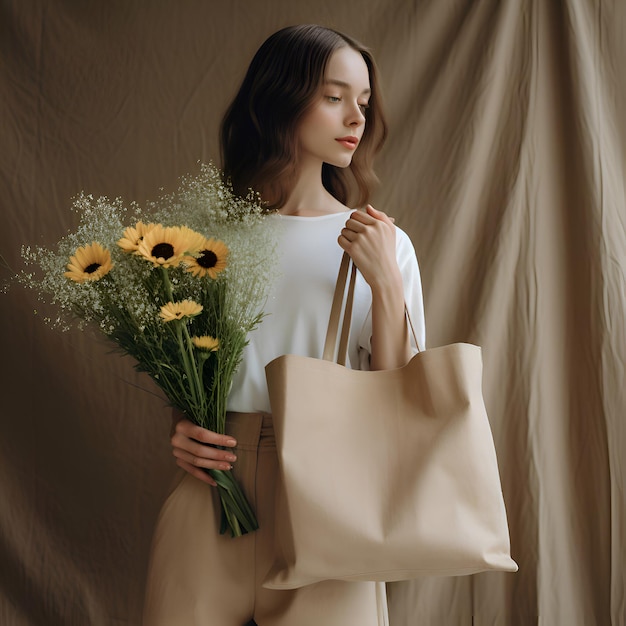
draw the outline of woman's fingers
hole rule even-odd
[[[201,427],[183,418],[176,425],[171,439],[172,451],[177,460],[177,464],[186,471],[206,483],[215,486],[215,482],[203,469],[232,470],[232,464],[237,458],[232,449],[236,444],[236,440],[228,435],[222,435]],[[221,449],[215,446],[221,446],[228,449]]]
[[[176,460],[177,465],[190,474],[199,480],[208,484],[214,487],[217,487],[217,484],[213,478],[206,472],[180,459]]]
[[[376,209],[370,205],[367,205],[366,210],[366,214],[371,216],[377,219],[382,221],[386,221],[392,224],[395,222],[395,219],[390,217],[385,213]]]
[[[176,424],[174,436],[181,435],[187,438],[195,440],[202,443],[228,447],[235,447],[237,444],[236,440],[230,435],[222,435],[201,427],[193,423],[186,419],[182,419]]]
[[[387,214],[374,208],[370,205],[367,205],[365,210],[356,210],[352,212],[349,219],[352,219],[367,224],[375,223],[377,221],[390,222],[393,220]]]
[[[359,235],[365,234],[370,227],[374,226],[377,220],[369,215],[361,211],[354,211],[346,222],[341,234],[345,241],[352,243],[358,239]]]
[[[208,456],[203,453],[199,454],[195,454],[187,449],[174,447],[173,454],[176,458],[195,467],[207,469],[228,470],[232,469],[232,463],[236,460],[235,456],[229,453],[225,455],[224,451],[214,449],[208,453],[211,456]]]
[[[386,214],[368,205],[365,211],[356,211],[351,214],[340,234],[338,240],[339,246],[349,254],[365,280],[372,289],[384,289],[391,277],[395,277],[399,272],[396,257],[396,232],[394,224]]]
[[[383,213],[368,205],[367,210],[369,212],[356,211],[351,214],[340,234],[340,245],[345,248],[346,244],[351,244],[362,241],[367,243],[370,247],[380,248],[384,240],[391,241],[395,241],[395,232],[393,222]]]
[[[225,462],[232,462],[236,461],[236,456],[231,449],[224,450],[215,447],[209,444],[204,444],[175,433],[171,440],[172,445],[174,450],[179,450],[186,453],[189,461],[193,456],[199,459],[207,459]]]
[[[376,227],[383,228],[393,226],[395,220],[384,213],[375,209],[368,204],[366,211],[354,211],[350,216],[345,225],[345,229],[350,230],[356,233],[363,233],[372,227]]]

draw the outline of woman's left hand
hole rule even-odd
[[[396,258],[396,233],[393,221],[383,212],[379,211],[368,205],[365,211],[354,211],[350,216],[341,232],[338,241],[341,248],[348,253],[370,287],[374,291],[380,288],[384,288],[391,281],[401,280]]]
[[[383,213],[368,205],[365,212],[356,211],[351,214],[338,240],[340,246],[348,253],[370,287],[372,294],[372,325],[370,366],[372,370],[392,369],[406,365],[411,354],[405,320],[405,309],[402,276],[396,259],[396,232],[393,220]]]

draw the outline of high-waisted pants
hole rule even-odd
[[[228,534],[220,535],[220,503],[217,490],[187,474],[171,494],[162,508],[153,541],[144,612],[144,626],[243,626],[253,619],[258,626],[388,626],[387,607],[384,583],[366,582],[324,581],[293,590],[271,590],[261,586],[272,563],[274,540],[274,494],[278,476],[278,464],[271,415],[234,413],[228,415],[227,432],[238,441],[233,471],[257,515],[260,529],[237,539]],[[319,460],[323,463],[323,450]]]

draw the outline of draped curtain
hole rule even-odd
[[[3,0],[0,4],[0,183],[2,280],[21,266],[20,245],[52,245],[78,222],[70,201],[79,191],[143,202],[175,187],[178,177],[218,158],[217,127],[254,51],[270,33],[287,24],[315,22],[346,32],[372,47],[380,69],[391,134],[377,165],[382,182],[373,204],[392,215],[413,240],[422,270],[429,347],[463,340],[483,346],[486,400],[496,444],[518,573],[423,579],[388,585],[391,626],[602,626],[626,624],[626,425],[626,210],[625,206],[626,90],[626,5],[618,0],[381,0],[310,3],[296,0],[218,2],[202,1]],[[21,288],[0,295],[2,434],[0,442],[0,623],[8,626],[139,625],[151,532],[176,470],[169,446],[169,412],[159,391],[92,331],[57,333],[43,323],[55,311]]]

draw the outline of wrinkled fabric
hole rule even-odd
[[[222,112],[234,94],[252,54],[271,32],[289,23],[316,22],[345,31],[372,47],[380,68],[390,126],[389,140],[377,163],[382,184],[372,204],[394,216],[415,244],[422,274],[428,346],[464,341],[483,346],[484,393],[497,448],[517,573],[417,580],[389,585],[391,626],[578,626],[622,624],[626,621],[626,454],[626,216],[624,183],[626,138],[626,5],[618,0],[461,0],[306,2],[135,2],[6,0],[0,4],[0,199],[1,205],[0,254],[15,270],[21,243],[51,245],[78,222],[68,205],[79,190],[142,202],[174,187],[180,174],[198,171],[197,160],[218,159],[217,129]],[[175,472],[168,441],[169,412],[159,390],[92,332],[52,332],[42,321],[52,310],[21,288],[0,296],[2,427],[0,449],[0,623],[15,626],[82,624],[101,626],[139,624],[150,540],[159,510]]]

